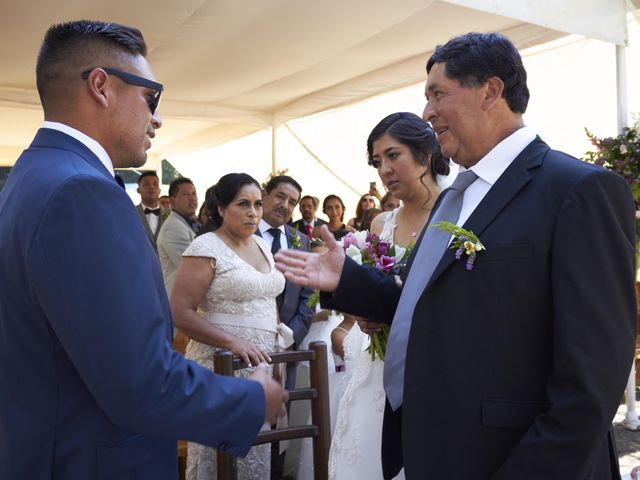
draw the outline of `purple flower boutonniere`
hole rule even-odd
[[[461,259],[463,255],[467,255],[466,268],[468,271],[473,269],[478,252],[486,249],[475,234],[472,231],[466,230],[451,223],[445,221],[441,221],[430,226],[441,230],[454,236],[450,248],[456,250],[455,256],[457,260]]]

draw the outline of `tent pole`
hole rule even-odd
[[[628,127],[628,107],[627,84],[626,46],[622,45],[616,45],[616,71],[617,93],[617,120],[618,132],[621,133],[623,128]]]
[[[277,127],[276,125],[275,114],[273,114],[271,124],[271,132],[272,136],[271,140],[272,152],[272,160],[271,171],[274,176],[277,170],[276,157],[276,131]]]
[[[618,132],[622,133],[623,128],[628,126],[627,72],[626,65],[626,46],[620,45],[616,45],[616,66],[617,100],[617,120]],[[636,377],[635,358],[632,363],[627,385],[625,392],[625,401],[627,409],[623,422],[623,426],[632,431],[637,431],[640,427],[640,423],[636,409],[635,395],[636,385]]]

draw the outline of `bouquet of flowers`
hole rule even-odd
[[[405,266],[412,247],[404,248],[381,239],[375,234],[365,231],[347,234],[342,240],[346,255],[360,265],[369,265],[391,275],[400,275]],[[388,325],[383,325],[380,331],[370,335],[371,343],[369,349],[372,361],[378,358],[384,361],[389,330]]]

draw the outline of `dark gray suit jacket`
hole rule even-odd
[[[164,222],[168,216],[171,212],[171,210],[160,206],[160,213],[156,230],[152,232],[144,212],[144,208],[141,203],[136,206],[136,210],[140,218],[146,234],[153,247],[157,255],[157,238],[161,227]]]

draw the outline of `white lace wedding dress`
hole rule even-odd
[[[340,480],[363,479],[372,480],[383,479],[381,457],[382,424],[385,404],[385,394],[383,386],[383,372],[384,364],[379,358],[372,362],[369,351],[365,351],[369,344],[368,336],[362,333],[356,323],[344,339],[345,361],[352,371],[351,376],[339,404],[335,428],[331,443],[329,465],[329,480]],[[392,242],[399,208],[387,215],[380,238]],[[403,479],[405,473],[401,472],[395,479]]]
[[[283,275],[275,268],[272,256],[263,239],[255,235],[253,237],[268,259],[271,267],[270,273],[261,273],[239,257],[214,233],[207,233],[196,238],[182,255],[216,259],[215,276],[206,293],[200,312],[205,319],[231,334],[254,343],[267,352],[275,352],[277,336],[276,297],[283,289],[285,282]],[[190,480],[216,480],[216,453],[213,448],[194,443],[188,443],[186,478]],[[238,478],[268,480],[270,476],[270,444],[253,447],[245,458],[237,460]],[[217,348],[191,340],[187,347],[185,356],[213,371],[213,354]],[[236,371],[236,376],[248,377],[253,372],[253,367]],[[266,424],[263,429],[271,428]]]

